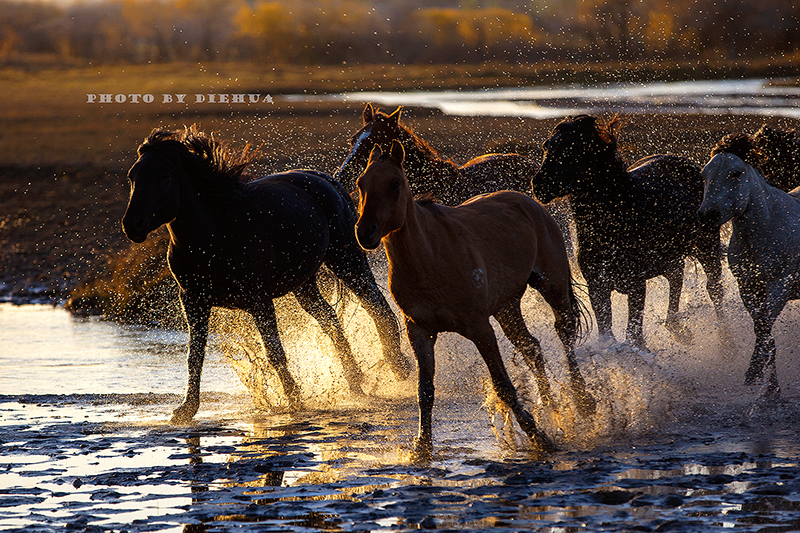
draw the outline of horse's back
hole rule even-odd
[[[700,166],[689,159],[681,156],[673,155],[658,154],[645,157],[636,162],[628,168],[628,172],[634,184],[638,187],[652,189],[668,193],[674,192],[676,188],[683,189],[683,193],[689,193],[693,197],[702,197],[704,183]]]
[[[476,196],[452,210],[453,218],[470,229],[473,234],[472,241],[482,242],[487,254],[491,254],[497,259],[509,257],[503,260],[526,257],[539,263],[543,257],[562,258],[566,259],[566,248],[563,234],[558,225],[546,208],[533,198],[518,192],[505,190]]]
[[[266,196],[276,197],[280,200],[281,190],[286,191],[292,190],[301,191],[314,201],[317,207],[325,212],[328,219],[341,219],[348,224],[354,225],[357,215],[351,198],[339,181],[329,175],[319,171],[307,169],[297,169],[265,176],[251,182],[251,186]]]
[[[474,158],[459,168],[459,172],[471,183],[475,194],[480,194],[488,192],[503,190],[511,190],[526,193],[530,191],[530,181],[538,170],[538,164],[531,160],[518,154],[486,154],[481,156]]]

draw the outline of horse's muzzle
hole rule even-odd
[[[379,233],[377,224],[366,225],[356,224],[356,239],[361,247],[366,250],[374,250],[380,245],[381,237]]]
[[[716,209],[703,204],[698,210],[697,214],[699,222],[704,225],[714,225],[721,226],[721,213]]]
[[[144,221],[140,219],[135,220],[131,220],[126,216],[122,221],[123,231],[128,239],[135,243],[141,243],[145,241],[150,231]]]

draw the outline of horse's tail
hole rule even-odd
[[[588,296],[588,288],[586,284],[580,282],[573,276],[570,281],[569,294],[571,304],[574,315],[577,317],[575,328],[576,340],[581,341],[586,339],[592,328],[593,321],[591,312],[584,300],[576,295],[576,290]]]

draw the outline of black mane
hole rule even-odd
[[[247,147],[237,153],[233,152],[228,145],[218,141],[212,136],[198,130],[194,124],[180,132],[162,129],[154,129],[137,150],[139,155],[154,151],[160,151],[181,161],[194,185],[201,193],[215,195],[226,195],[242,189],[245,172],[254,158]]]
[[[744,133],[739,132],[730,134],[724,136],[711,151],[711,157],[721,153],[729,153],[735,155],[747,163],[759,169],[764,162],[761,153],[753,142],[750,136]]]

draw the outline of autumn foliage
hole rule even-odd
[[[331,64],[350,63],[476,63],[488,61],[526,61],[559,60],[584,61],[719,59],[734,60],[794,57],[800,55],[800,3],[781,0],[742,0],[734,3],[711,0],[566,0],[546,3],[491,2],[491,7],[455,7],[446,2],[350,0],[108,0],[60,7],[55,4],[0,0],[0,61],[11,62],[35,55],[73,61],[146,63],[179,60],[220,61],[243,60],[277,63]]]

